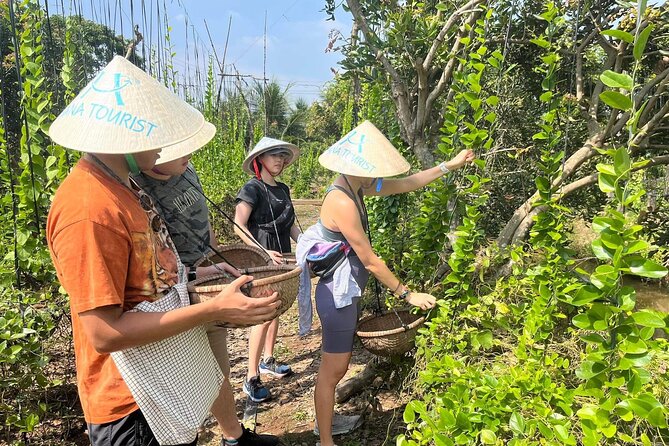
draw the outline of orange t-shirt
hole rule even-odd
[[[134,411],[138,407],[109,354],[102,354],[96,351],[83,330],[79,314],[96,308],[113,305],[129,310],[142,301],[155,299],[178,281],[176,253],[170,248],[166,229],[154,233],[151,227],[148,213],[142,208],[136,195],[126,187],[109,176],[93,163],[82,158],[56,192],[47,221],[47,238],[52,258],[60,281],[70,298],[79,395],[86,421],[90,423],[100,424],[118,420]]]

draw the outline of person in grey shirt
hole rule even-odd
[[[212,274],[223,270],[235,276],[240,276],[239,271],[226,263],[194,268],[195,262],[210,252],[212,247],[218,246],[209,220],[209,212],[199,178],[190,161],[194,149],[176,152],[164,147],[155,167],[134,177],[138,185],[153,198],[155,205],[165,222],[183,264],[189,268],[189,280],[193,280],[199,276]],[[229,381],[230,367],[227,345],[227,329],[211,323],[207,328],[207,334],[213,353],[226,378],[221,390],[221,396],[210,410],[218,422],[223,434],[222,445],[248,445],[271,446],[280,444],[277,437],[269,435],[260,435],[242,426],[238,421],[233,392]]]

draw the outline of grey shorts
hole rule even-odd
[[[352,351],[360,308],[360,297],[354,297],[351,305],[341,308],[335,308],[333,296],[333,282],[331,278],[325,281],[319,281],[316,288],[315,295],[316,309],[320,319],[322,330],[322,351],[328,353],[348,353]],[[369,274],[356,255],[349,257],[353,276],[362,291],[367,283]]]

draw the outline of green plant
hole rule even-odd
[[[636,32],[634,36],[622,30],[608,31],[633,45],[634,64],[631,75],[606,71],[601,76],[602,82],[612,89],[601,93],[600,98],[611,107],[627,112],[633,117],[628,123],[628,145],[602,150],[609,160],[597,165],[599,188],[614,197],[602,216],[593,219],[593,227],[599,236],[591,243],[594,253],[601,263],[592,274],[580,271],[589,280],[567,302],[580,308],[581,312],[572,319],[572,323],[583,332],[580,338],[588,345],[576,375],[583,381],[578,391],[580,395],[589,397],[592,401],[582,405],[578,412],[585,445],[597,445],[604,439],[616,438],[621,441],[650,443],[649,433],[650,429],[666,429],[669,412],[666,403],[666,395],[657,392],[653,376],[648,372],[662,347],[652,337],[655,329],[667,327],[666,315],[650,310],[635,311],[635,289],[623,284],[623,276],[628,275],[653,278],[660,278],[666,275],[668,269],[641,255],[649,249],[649,243],[639,236],[643,228],[629,218],[629,207],[646,193],[642,188],[633,188],[630,180],[633,169],[643,166],[644,161],[634,162],[629,157],[639,130],[636,123],[645,104],[636,104],[634,97],[636,76],[652,26],[643,24],[645,1],[638,4]]]
[[[44,237],[46,215],[51,195],[68,170],[68,160],[63,148],[50,144],[45,132],[53,118],[51,92],[47,90],[46,77],[44,72],[43,13],[38,1],[26,0],[18,5],[16,10],[3,5],[3,12],[16,15],[19,25],[15,60],[21,80],[21,117],[20,138],[17,143],[14,135],[7,135],[8,122],[4,119],[8,110],[3,110],[2,135],[3,158],[0,162],[0,186],[6,193],[2,201],[1,234],[3,245],[12,247],[0,261],[0,367],[3,392],[0,402],[0,417],[7,432],[30,432],[47,410],[41,393],[46,387],[57,384],[45,377],[44,368],[48,360],[43,344],[53,331],[54,323],[68,309],[60,294]]]
[[[32,297],[10,287],[1,294],[0,315],[0,385],[5,390],[0,398],[0,417],[8,433],[16,429],[20,432],[31,432],[48,409],[40,394],[45,388],[59,384],[60,382],[51,380],[45,375],[44,371],[49,359],[44,350],[44,341],[54,329],[55,323],[53,316],[58,314],[54,307],[41,308],[36,303],[40,301],[47,301],[53,298],[47,294],[41,294]]]

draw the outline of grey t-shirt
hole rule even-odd
[[[166,222],[169,231],[183,264],[190,267],[199,259],[210,252],[209,214],[206,202],[199,179],[192,165],[189,164],[186,171],[181,176],[174,176],[166,181],[158,180],[142,173],[134,177],[139,186],[152,197],[157,209]]]

